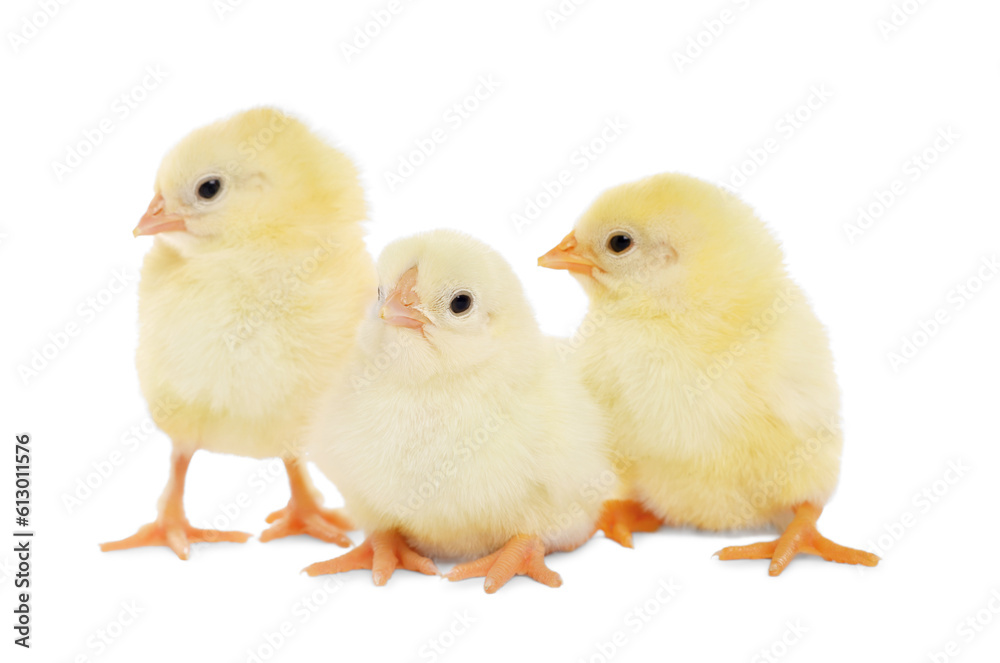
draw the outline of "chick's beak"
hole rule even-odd
[[[185,220],[181,215],[166,213],[164,199],[161,194],[157,193],[150,203],[146,212],[141,218],[139,223],[133,231],[133,236],[152,235],[163,232],[178,231],[187,231]]]
[[[596,266],[592,261],[580,255],[575,234],[571,232],[554,248],[538,259],[538,266],[553,269],[563,269],[574,272],[590,275]]]
[[[422,329],[424,325],[430,322],[428,318],[416,308],[420,302],[418,295],[413,290],[416,280],[416,268],[410,268],[400,279],[398,284],[388,295],[380,311],[379,316],[386,324],[414,329]]]

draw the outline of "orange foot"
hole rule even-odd
[[[656,532],[663,523],[660,518],[648,511],[640,503],[630,500],[610,500],[605,503],[597,525],[599,529],[603,531],[606,537],[615,541],[625,547],[633,548],[632,532]]]
[[[820,556],[827,561],[850,564],[859,564],[872,567],[877,565],[880,558],[873,554],[839,545],[822,536],[815,527],[822,508],[807,502],[795,507],[795,518],[778,540],[742,546],[727,547],[716,553],[720,560],[751,559],[771,559],[769,575],[778,576],[799,552]]]
[[[297,460],[285,460],[291,488],[291,497],[286,507],[269,515],[265,522],[275,523],[261,534],[260,540],[265,543],[272,540],[293,535],[306,534],[318,539],[344,547],[350,547],[351,541],[343,531],[353,529],[353,524],[341,509],[329,509],[321,507],[318,492],[312,485],[303,464]]]
[[[147,546],[166,546],[172,549],[181,560],[187,560],[190,552],[190,543],[205,542],[244,542],[251,536],[245,532],[206,530],[192,527],[184,514],[183,498],[186,475],[193,452],[174,449],[172,455],[170,478],[161,497],[157,520],[140,528],[136,534],[122,540],[101,544],[101,550],[107,552]]]
[[[147,546],[166,546],[172,549],[181,560],[188,560],[191,543],[208,542],[233,542],[242,543],[250,539],[250,534],[244,532],[209,530],[192,527],[186,518],[158,518],[158,520],[141,527],[136,534],[121,540],[100,544],[101,551],[108,552]]]
[[[374,583],[378,586],[385,585],[395,570],[401,568],[429,575],[438,575],[438,569],[432,560],[422,556],[413,550],[398,532],[391,531],[376,531],[355,549],[339,557],[323,562],[312,564],[303,570],[310,576],[338,573],[361,569],[371,569]]]
[[[448,580],[455,581],[475,577],[485,577],[484,588],[487,594],[493,594],[516,575],[526,575],[541,583],[551,587],[559,587],[563,583],[559,574],[549,569],[544,563],[545,549],[541,540],[524,535],[516,535],[499,550],[478,560],[458,565],[445,575]]]

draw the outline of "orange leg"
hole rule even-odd
[[[390,531],[376,531],[355,549],[339,557],[323,562],[315,563],[303,570],[310,576],[339,573],[359,569],[371,569],[374,585],[384,586],[395,570],[401,568],[429,575],[438,575],[438,569],[432,560],[422,556],[413,550],[398,532]]]
[[[615,541],[625,547],[633,548],[632,532],[656,532],[663,523],[660,518],[646,510],[640,503],[630,500],[610,500],[605,502],[598,523],[598,528],[604,532],[606,537]]]
[[[287,506],[269,515],[265,521],[275,523],[261,534],[260,541],[266,542],[279,538],[301,534],[306,534],[327,542],[336,544],[342,547],[349,547],[352,543],[343,531],[353,529],[353,524],[342,509],[328,509],[320,506],[321,496],[309,479],[304,462],[297,459],[285,459],[285,465],[289,476],[291,491],[291,497]]]
[[[563,583],[559,574],[549,569],[544,563],[545,549],[541,540],[524,535],[516,535],[499,550],[478,560],[458,565],[445,575],[448,580],[455,581],[475,577],[485,577],[484,588],[486,593],[493,594],[516,575],[526,575],[541,583],[551,587],[559,587]]]
[[[193,453],[179,451],[175,449],[172,454],[171,471],[170,477],[159,502],[157,519],[152,523],[142,526],[136,534],[122,540],[100,544],[101,550],[107,552],[147,546],[168,546],[182,560],[189,559],[190,543],[205,542],[244,542],[251,536],[247,533],[232,531],[207,530],[192,527],[186,517],[183,505],[183,498],[186,474]]]
[[[876,566],[880,558],[872,553],[841,546],[820,535],[816,527],[816,523],[822,511],[821,507],[807,502],[795,507],[795,517],[780,538],[774,541],[757,543],[749,545],[728,547],[716,553],[720,560],[751,559],[771,559],[769,575],[778,576],[799,552],[820,556],[827,561],[850,564],[859,564],[867,566]]]

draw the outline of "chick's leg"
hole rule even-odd
[[[205,542],[244,542],[251,536],[247,533],[232,531],[207,530],[192,527],[186,517],[183,505],[183,499],[186,474],[193,452],[180,451],[175,448],[172,454],[170,477],[159,502],[157,519],[152,523],[142,526],[136,534],[122,540],[100,544],[101,550],[107,552],[147,546],[168,546],[182,560],[189,559],[190,543]]]
[[[632,532],[656,532],[663,523],[660,518],[646,510],[640,503],[630,500],[610,500],[604,503],[601,515],[598,521],[598,529],[602,530],[607,538],[614,540],[624,547],[633,548]]]
[[[516,535],[499,550],[478,560],[458,565],[445,575],[448,580],[455,581],[475,577],[485,577],[484,588],[486,593],[493,594],[516,575],[526,575],[537,581],[550,587],[559,587],[562,583],[561,577],[544,564],[545,546],[539,539],[523,535]]]
[[[867,552],[841,546],[822,536],[815,527],[822,508],[807,502],[795,507],[795,517],[780,538],[774,541],[741,546],[728,547],[716,553],[720,560],[753,559],[771,559],[769,575],[778,576],[798,553],[817,555],[828,561],[869,566],[876,566],[880,557]]]
[[[353,525],[342,509],[328,509],[320,506],[321,497],[309,478],[303,461],[294,458],[284,460],[289,477],[291,490],[291,497],[286,507],[269,515],[265,521],[275,524],[262,533],[259,540],[266,542],[291,535],[306,534],[327,542],[336,544],[342,547],[349,547],[352,543],[343,531],[352,529]]]
[[[374,583],[378,586],[384,586],[396,568],[400,568],[430,575],[438,575],[438,569],[432,560],[422,556],[413,550],[398,532],[390,531],[376,531],[355,549],[339,557],[323,562],[313,564],[303,570],[310,576],[339,573],[359,569],[371,569]]]

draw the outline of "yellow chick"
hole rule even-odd
[[[610,413],[615,448],[628,459],[622,475],[628,499],[609,502],[600,525],[608,536],[630,547],[632,531],[651,531],[663,523],[714,530],[753,528],[771,524],[785,530],[776,541],[720,550],[720,559],[771,558],[770,575],[778,575],[798,552],[812,553],[831,561],[874,566],[877,556],[837,545],[820,535],[814,525],[838,480],[842,438],[839,423],[839,395],[826,333],[799,287],[788,277],[779,244],[747,205],[718,187],[684,175],[662,174],[614,188],[601,195],[562,242],[539,260],[539,266],[567,270],[581,283],[591,300],[587,319],[579,332],[577,357],[589,388]]]
[[[371,568],[375,585],[383,585],[397,567],[432,575],[438,571],[430,557],[470,560],[445,575],[451,580],[485,576],[484,589],[492,594],[518,573],[555,588],[562,580],[543,563],[546,553],[574,549],[593,535],[603,501],[618,484],[608,453],[604,417],[574,370],[557,356],[555,341],[542,335],[516,276],[501,256],[477,240],[453,231],[436,231],[397,241],[386,248],[377,265],[382,285],[376,314],[362,324],[359,343],[346,378],[332,390],[317,425],[310,458],[339,486],[351,513],[369,535],[362,545],[341,557],[307,567],[310,576]]]
[[[193,541],[246,541],[248,534],[197,529],[190,526],[183,508],[184,480],[192,456],[198,449],[258,458],[282,456],[292,484],[289,505],[267,518],[275,524],[261,535],[262,541],[303,533],[347,547],[351,543],[342,530],[351,524],[340,512],[324,509],[300,459],[301,442],[317,397],[324,392],[343,365],[376,284],[374,267],[363,243],[364,198],[353,163],[298,121],[277,110],[259,107],[193,131],[166,155],[157,174],[153,199],[133,234],[156,236],[142,268],[139,296],[138,378],[156,423],[173,441],[171,475],[160,502],[157,520],[127,539],[101,545],[104,551],[165,544],[184,560]]]

